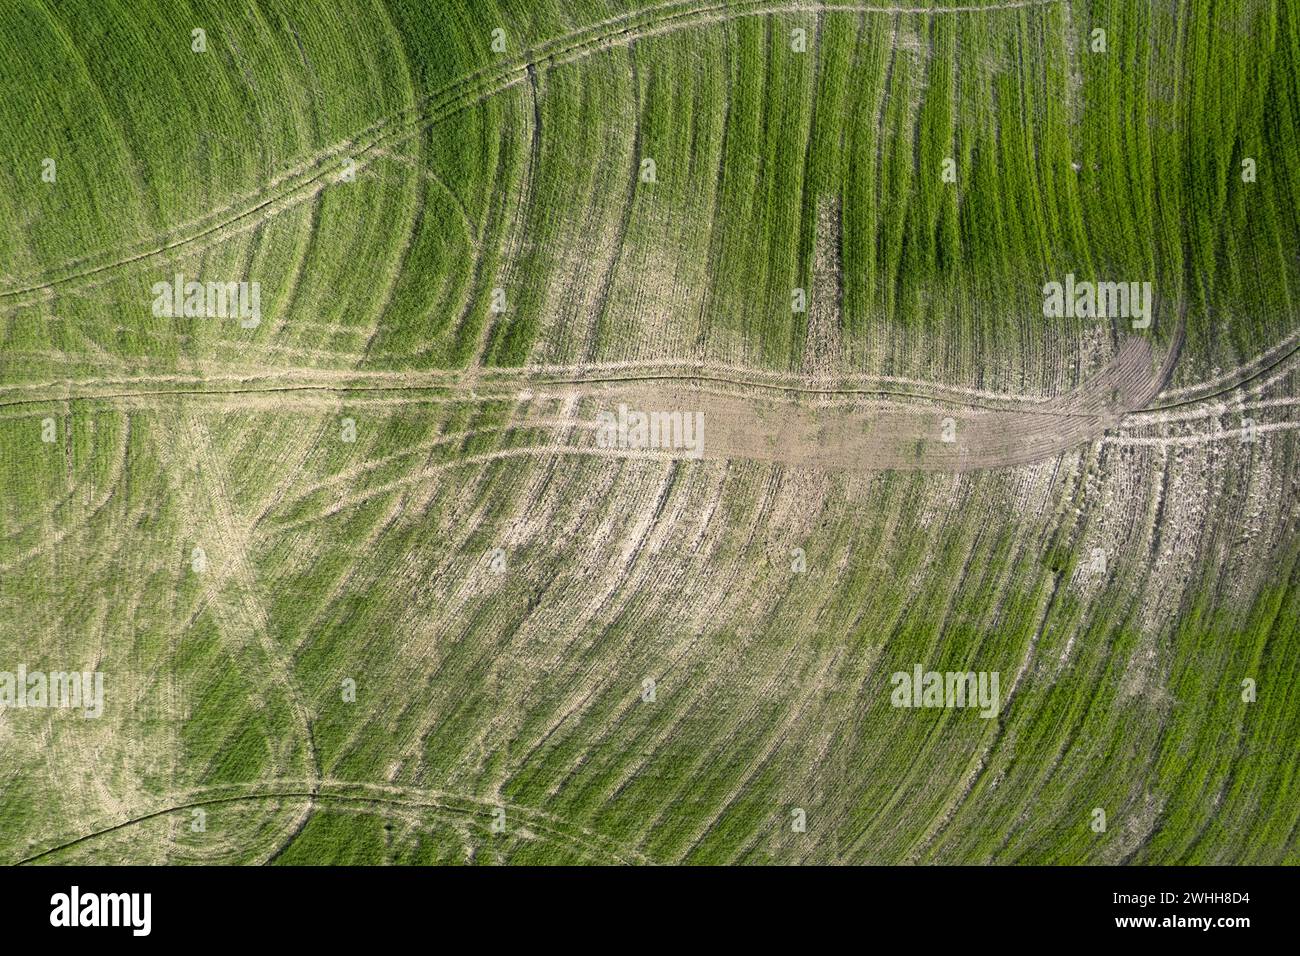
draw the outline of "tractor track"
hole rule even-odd
[[[579,60],[601,51],[700,24],[721,23],[744,17],[796,12],[825,12],[938,15],[991,12],[1048,6],[1062,0],[1012,0],[998,4],[940,7],[743,0],[738,3],[666,3],[600,22],[535,46],[521,58],[479,70],[451,81],[413,106],[381,119],[354,137],[324,148],[272,179],[274,190],[247,194],[245,208],[221,209],[232,214],[213,222],[213,212],[196,219],[197,230],[104,262],[0,291],[0,312],[25,307],[50,297],[63,287],[96,284],[94,280],[139,263],[170,258],[173,253],[197,252],[249,230],[288,209],[314,198],[352,162],[358,171],[387,155],[387,148],[407,140],[520,83],[540,66],[555,66]],[[93,254],[54,267],[54,271],[93,260]]]
[[[280,800],[359,803],[381,811],[388,808],[426,810],[474,818],[487,815],[499,807],[518,818],[524,826],[543,835],[571,845],[591,856],[624,864],[649,864],[654,862],[635,849],[624,847],[601,835],[540,810],[495,800],[400,786],[348,781],[300,781],[284,779],[265,782],[268,789],[256,791],[257,783],[203,787],[178,796],[164,805],[66,840],[14,862],[15,867],[37,863],[51,855],[148,821],[186,810],[238,803]],[[245,792],[225,793],[232,789],[241,789]]]

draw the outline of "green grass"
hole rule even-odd
[[[1296,433],[1279,429],[1260,445],[1085,446],[1035,466],[963,474],[844,474],[743,460],[659,462],[525,453],[556,433],[518,420],[529,401],[555,415],[565,387],[501,370],[677,362],[801,374],[818,358],[816,316],[832,315],[836,376],[895,376],[1037,399],[1077,386],[1129,329],[1042,317],[1042,283],[1064,278],[1152,281],[1159,307],[1150,336],[1159,356],[1186,325],[1174,388],[1210,380],[1300,332],[1293,292],[1300,287],[1300,15],[1279,1],[1147,6],[1102,0],[953,13],[770,11],[762,4],[371,1],[344,15],[299,0],[173,4],[24,2],[1,19],[0,266],[0,670],[98,667],[107,675],[105,718],[9,709],[0,719],[0,840],[7,862],[440,863],[726,862],[1297,863]],[[890,673],[931,668],[1001,672],[1000,715],[889,708]],[[174,275],[261,284],[262,324],[152,316],[150,286]],[[249,401],[156,392],[369,378],[443,372],[425,391],[266,392]],[[838,301],[791,312],[793,288],[836,290]],[[1108,551],[1104,580],[1085,580],[1093,547]],[[1266,397],[1295,395],[1290,366]],[[1087,827],[1094,806],[1107,810],[1106,833]],[[207,30],[208,52],[190,52],[193,28]],[[1108,52],[1090,52],[1092,29],[1106,29]],[[1256,414],[1289,423],[1283,405]]]

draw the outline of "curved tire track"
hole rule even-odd
[[[554,66],[577,61],[600,51],[701,24],[726,22],[737,18],[793,12],[827,12],[937,15],[992,12],[1052,5],[1061,0],[1011,0],[998,4],[940,7],[743,0],[738,3],[666,3],[597,23],[535,46],[520,59],[482,69],[455,80],[413,106],[376,122],[356,137],[321,149],[272,181],[276,186],[254,195],[249,206],[213,223],[209,214],[198,221],[205,224],[189,235],[182,235],[105,262],[0,291],[0,312],[21,308],[50,297],[58,288],[83,286],[110,272],[179,252],[191,253],[218,244],[300,203],[314,198],[345,165],[329,163],[338,156],[353,162],[358,172],[383,155],[383,148],[404,141],[524,81],[540,66]]]
[[[475,818],[500,808],[515,816],[528,828],[599,858],[625,864],[649,864],[654,862],[637,850],[625,847],[600,834],[537,809],[484,798],[398,786],[346,781],[322,781],[315,785],[310,781],[279,780],[266,782],[267,790],[256,790],[258,784],[200,787],[182,794],[165,805],[67,840],[19,860],[12,865],[28,865],[60,852],[153,819],[189,809],[234,803],[273,800],[305,800],[310,803],[325,802],[359,803],[375,807],[393,806],[406,809],[431,810]],[[232,789],[246,792],[222,793]]]

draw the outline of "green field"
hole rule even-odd
[[[828,4],[771,0],[364,0],[345,6],[295,0],[12,0],[0,20],[0,863],[1001,863],[1300,863],[1300,41],[1300,10],[1283,0],[938,0]],[[622,453],[592,444],[597,414],[636,401],[704,412],[704,455]],[[922,671],[1000,674],[997,711],[892,706],[892,674]],[[1150,320],[1044,315],[1045,283],[1150,282]],[[6,699],[4,673],[100,672],[103,715]],[[256,314],[160,314],[156,299],[176,276],[201,283],[257,283]]]

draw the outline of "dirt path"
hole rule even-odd
[[[1147,405],[1161,385],[1164,372],[1153,367],[1150,345],[1144,338],[1131,337],[1105,371],[1072,392],[1051,401],[1002,405],[952,398],[947,406],[934,407],[934,396],[887,389],[818,388],[713,376],[606,376],[499,380],[483,370],[473,372],[473,389],[466,389],[464,373],[427,373],[420,377],[318,372],[311,381],[278,382],[273,378],[230,379],[223,385],[195,386],[196,380],[182,376],[152,377],[150,389],[123,389],[120,379],[95,386],[15,388],[5,390],[24,397],[0,399],[0,407],[29,406],[80,399],[127,408],[181,397],[214,399],[226,408],[251,399],[258,407],[273,399],[275,407],[288,408],[305,397],[318,407],[369,396],[373,401],[510,401],[520,404],[514,424],[520,428],[553,428],[573,424],[571,450],[599,453],[594,426],[600,411],[615,413],[620,405],[636,410],[704,414],[703,458],[740,458],[855,471],[888,469],[954,471],[1030,463],[1099,437],[1125,415]],[[847,405],[808,407],[809,397],[854,399]],[[683,451],[670,451],[668,457],[694,457]],[[885,399],[875,407],[863,407],[872,399]]]
[[[1147,340],[1132,338],[1102,375],[1055,401],[1025,410],[988,409],[980,406],[943,409],[888,406],[870,410],[858,408],[811,408],[782,401],[735,394],[706,394],[689,386],[631,385],[607,392],[609,405],[626,402],[630,409],[700,411],[705,415],[704,458],[739,458],[854,471],[894,470],[957,471],[1022,464],[1049,457],[1101,436],[1125,415],[1149,401],[1159,384]]]

